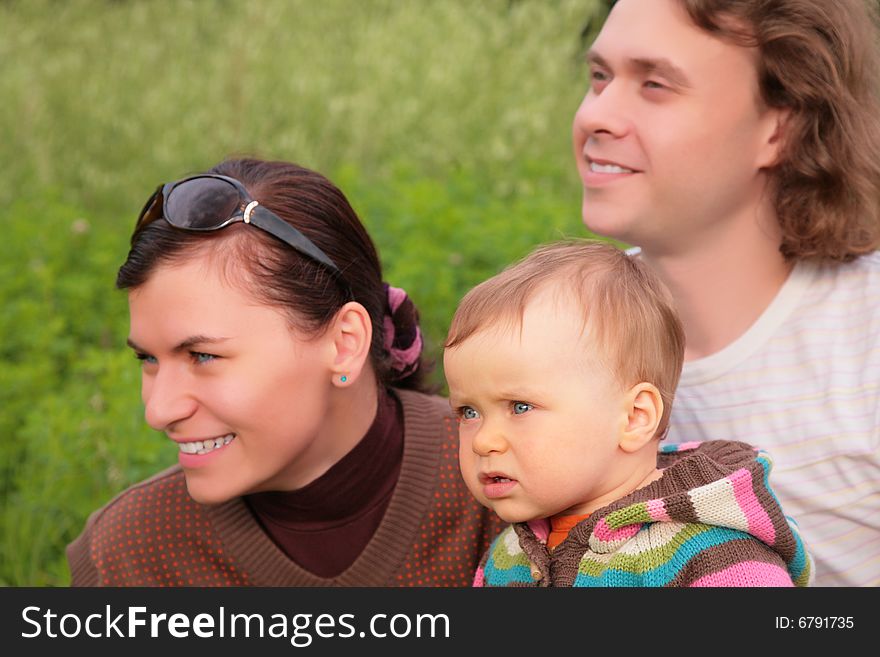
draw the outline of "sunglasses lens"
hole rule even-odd
[[[151,222],[160,216],[162,211],[162,199],[161,194],[162,186],[159,187],[148,200],[139,214],[136,224],[136,230]]]
[[[195,178],[179,184],[170,192],[165,204],[166,218],[171,224],[180,228],[195,229],[209,229],[219,227],[236,212],[241,200],[238,190],[231,184],[223,180],[215,178]]]

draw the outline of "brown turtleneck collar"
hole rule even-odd
[[[378,527],[389,503],[399,475],[402,459],[404,429],[401,404],[393,393],[380,390],[376,416],[369,430],[353,449],[319,478],[299,490],[287,492],[270,492],[247,495],[244,500],[261,525],[285,554],[303,568],[321,577],[329,578],[339,574],[351,565],[360,554]]]

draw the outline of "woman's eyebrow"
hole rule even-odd
[[[225,337],[212,337],[201,335],[195,335],[187,338],[181,342],[172,349],[173,352],[187,351],[196,345],[206,345],[222,343],[230,338]],[[127,345],[136,351],[143,352],[146,350],[137,345],[130,337],[126,341]]]
[[[230,338],[224,337],[212,337],[201,335],[194,335],[184,340],[173,348],[174,352],[186,351],[197,345],[209,345],[221,343],[226,341]]]

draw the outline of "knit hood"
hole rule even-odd
[[[785,564],[793,582],[799,586],[809,585],[813,572],[811,560],[800,537],[795,523],[784,515],[777,499],[767,483],[772,464],[768,454],[745,443],[728,441],[663,445],[658,454],[658,467],[664,470],[662,476],[650,484],[597,511],[574,527],[566,538],[552,553],[552,574],[551,555],[546,546],[550,522],[546,519],[513,525],[520,545],[531,563],[533,579],[544,585],[570,586],[576,577],[588,577],[582,558],[586,552],[592,553],[600,563],[604,556],[627,551],[626,544],[647,525],[667,522],[671,549],[676,549],[681,539],[672,535],[684,522],[707,530],[706,537],[717,535],[709,532],[712,528],[722,528],[751,535],[776,552]],[[665,536],[663,527],[654,527],[656,535]]]

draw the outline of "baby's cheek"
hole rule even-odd
[[[471,494],[485,504],[482,499],[481,490],[478,479],[478,474],[472,451],[468,447],[466,450],[463,445],[459,453],[459,462],[461,475],[465,483]]]

